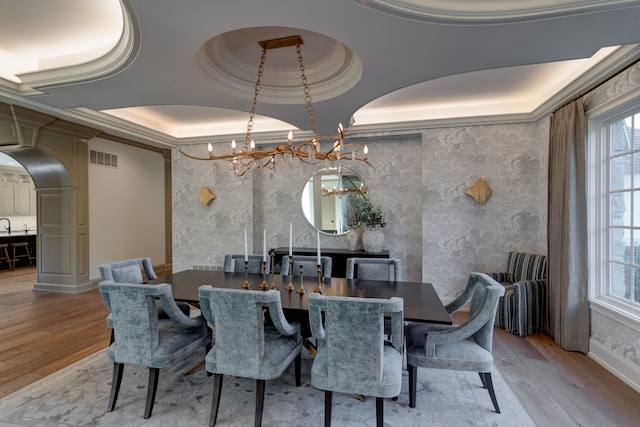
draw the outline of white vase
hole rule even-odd
[[[366,227],[362,235],[362,240],[363,246],[366,252],[370,252],[375,253],[383,251],[385,242],[385,237],[384,230],[379,227]]]
[[[347,242],[349,251],[356,251],[358,247],[359,241],[359,237],[357,229],[351,229],[346,235]]]

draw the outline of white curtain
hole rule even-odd
[[[579,99],[561,108],[552,115],[550,126],[549,155],[548,238],[548,269],[550,331],[558,345],[567,350],[587,353],[589,341],[589,321],[587,269],[587,217],[586,194],[585,121],[583,99]]]

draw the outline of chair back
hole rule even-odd
[[[539,254],[523,252],[509,252],[507,272],[512,276],[513,282],[532,280],[542,280],[547,279],[547,256]]]
[[[244,273],[244,254],[226,254],[224,259],[223,272],[229,272]],[[263,255],[256,255],[252,254],[247,256],[248,262],[248,273],[253,274],[262,274],[262,263]],[[266,270],[267,275],[270,271],[270,266],[269,257],[267,257]]]
[[[149,366],[152,362],[152,356],[159,344],[159,325],[158,314],[154,297],[161,296],[172,298],[171,284],[151,285],[132,283],[117,283],[110,279],[99,283],[99,290],[105,304],[111,312],[111,317],[116,339],[112,346],[116,362]]]
[[[317,277],[317,256],[305,256],[293,255],[292,277],[300,276],[300,266],[303,266],[303,276],[308,276]],[[322,274],[322,278],[330,278],[332,273],[332,258],[328,256],[321,256]],[[285,255],[282,259],[281,275],[288,275],[289,265],[289,256]]]
[[[261,369],[269,369],[263,365],[265,358],[276,356],[265,353],[265,332],[264,309],[268,307],[271,318],[276,329],[283,332],[291,332],[292,325],[288,324],[283,314],[279,291],[275,290],[266,291],[258,290],[230,289],[216,288],[207,285],[199,287],[199,297],[201,309],[204,316],[215,328],[215,343],[211,353],[213,357],[212,362],[215,366],[210,370],[209,362],[211,357],[207,356],[207,371],[248,378],[259,378],[265,376]]]
[[[457,296],[454,300],[445,305],[445,308],[448,314],[451,314],[457,311],[470,301],[474,293],[475,289],[479,285],[479,281],[474,275],[470,275],[466,286],[462,293]]]
[[[403,299],[395,297],[388,299],[322,296],[316,293],[309,295],[309,319],[312,333],[317,342],[317,356],[323,357],[326,362],[327,379],[326,389],[340,392],[373,395],[372,391],[381,389],[384,367],[383,355],[385,346],[384,321],[385,313],[391,313],[393,346],[401,353],[403,338]]]
[[[346,279],[353,279],[378,280],[385,281],[401,281],[401,262],[399,259],[377,258],[355,258],[347,258]]]
[[[475,341],[488,352],[492,353],[492,346],[494,322],[500,297],[504,295],[505,290],[503,286],[487,275],[482,273],[470,273],[469,282],[476,282],[475,288],[471,283],[466,287],[473,287],[473,295],[471,299],[469,310],[469,317],[460,327],[464,325],[476,325],[476,330],[473,334]]]
[[[100,265],[99,268],[102,280],[111,280],[120,283],[144,283],[145,279],[144,276],[146,276],[146,280],[152,280],[157,278],[157,276],[153,269],[150,258],[135,258],[131,259],[110,263]]]

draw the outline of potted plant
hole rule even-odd
[[[383,230],[386,226],[386,215],[382,210],[381,206],[372,204],[368,198],[363,198],[358,205],[358,218],[361,223],[365,225],[365,229],[362,235],[362,241],[365,251],[370,252],[380,252],[383,250],[385,241],[385,235]]]
[[[349,230],[346,235],[347,244],[350,251],[354,251],[358,249],[362,229],[358,229],[362,221],[360,217],[360,212],[363,199],[363,195],[353,193],[348,195],[346,206],[345,219]]]

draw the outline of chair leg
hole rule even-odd
[[[409,364],[407,364],[408,375],[409,379],[409,408],[415,408],[416,404],[416,393],[417,371],[417,367]]]
[[[223,380],[223,374],[214,374],[213,391],[213,397],[209,425],[212,427],[216,424],[217,418],[220,402],[221,392]]]
[[[123,365],[125,364],[119,363],[114,363],[113,371],[112,384],[111,390],[108,407],[108,412],[112,412],[114,410],[119,392],[120,387],[123,373]]]
[[[265,388],[265,380],[258,379],[256,382],[256,396],[255,419],[255,424],[254,422],[255,427],[260,427],[262,422],[262,418],[264,402]]]
[[[484,383],[485,383],[490,395],[491,400],[494,406],[496,413],[500,413],[500,411],[495,393],[490,372],[486,372],[481,374],[484,376]]]
[[[148,383],[147,398],[146,402],[145,407],[144,419],[148,419],[151,416],[157,389],[159,373],[159,368],[149,368],[149,376]]]
[[[299,387],[301,384],[301,353],[298,353],[294,363],[295,369],[295,377],[296,387]]]
[[[383,427],[384,425],[384,398],[378,397],[376,397],[376,423],[377,427]]]
[[[486,389],[487,387],[485,379],[484,374],[483,372],[480,372],[478,373],[482,383],[483,388],[485,388]]]
[[[210,343],[206,345],[205,350],[205,358],[210,351],[212,347],[211,341]],[[207,371],[206,372],[208,377],[211,377],[213,374],[211,372]],[[206,371],[206,368],[205,369]]]
[[[332,407],[332,391],[325,391],[325,421],[324,423],[325,427],[330,427],[331,425]]]

